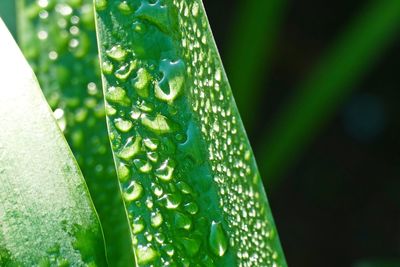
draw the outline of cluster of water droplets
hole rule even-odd
[[[116,160],[118,175],[133,235],[133,244],[139,266],[214,266],[217,259],[226,255],[229,245],[221,218],[222,211],[218,207],[214,207],[209,195],[213,182],[209,174],[206,156],[198,155],[200,148],[196,147],[200,131],[193,120],[187,95],[189,83],[186,76],[187,63],[179,57],[179,34],[173,7],[168,1],[116,1],[96,0],[95,5],[99,16],[100,38],[109,42],[101,44],[102,70],[105,80],[106,112],[110,129],[111,141]],[[124,26],[133,30],[126,33],[120,33],[115,30]],[[163,41],[155,44],[158,39]]]
[[[107,143],[107,134],[103,120],[105,118],[103,98],[100,86],[96,47],[92,1],[88,0],[65,0],[61,1],[49,0],[25,0],[25,16],[28,20],[26,32],[34,35],[21,38],[22,47],[37,76],[62,131],[64,131],[78,161],[83,168],[84,173],[89,170],[94,170],[99,177],[110,176],[114,174],[112,164],[106,164],[101,158],[110,159]],[[87,132],[97,132],[90,137],[86,136]]]
[[[239,266],[279,266],[284,261],[279,253],[279,242],[274,231],[274,227],[265,195],[250,147],[239,116],[226,78],[211,34],[201,1],[195,0],[190,1],[172,0],[179,11],[179,24],[183,37],[181,41],[182,48],[185,52],[185,61],[191,63],[186,66],[187,74],[193,78],[194,87],[191,87],[192,107],[201,122],[201,131],[208,145],[208,153],[214,175],[214,181],[219,185],[220,205],[225,213],[230,228],[230,244],[237,249],[237,255]]]
[[[105,118],[104,99],[102,90],[92,0],[21,0],[20,17],[25,22],[20,24],[24,33],[20,38],[22,49],[29,62],[33,68],[48,102],[53,110],[54,115],[70,146],[87,182],[106,234],[106,239],[111,248],[116,248],[120,243],[112,242],[124,233],[128,233],[128,228],[122,224],[126,219],[116,177],[116,173],[109,141]],[[117,251],[110,254],[118,254]],[[129,240],[127,236],[125,243]]]

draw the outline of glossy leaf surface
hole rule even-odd
[[[162,1],[118,1],[96,0],[97,21],[104,89],[109,130],[120,183],[129,217],[136,257],[140,266],[184,265],[219,266],[286,266],[270,210],[252,152],[233,98],[232,93],[217,51],[201,1],[166,0]]]

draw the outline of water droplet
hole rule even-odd
[[[74,25],[75,26],[70,27],[69,32],[70,30],[71,35],[78,35],[80,30],[79,29],[78,27]]]
[[[157,212],[153,212],[151,215],[151,225],[154,227],[158,227],[162,224],[163,220],[163,218],[160,212],[158,210]]]
[[[165,244],[167,245],[163,246],[163,248],[167,254],[168,256],[172,257],[174,255],[175,251],[174,247],[170,244]]]
[[[110,74],[112,73],[114,68],[113,64],[109,61],[104,61],[102,64],[102,70],[104,74]]]
[[[144,235],[147,241],[150,242],[153,240],[153,236],[148,232],[145,232]]]
[[[64,110],[59,108],[55,110],[53,114],[61,131],[64,132],[67,126],[67,121],[65,116],[64,115]]]
[[[104,10],[107,6],[107,0],[95,0],[95,6],[97,11],[99,11]]]
[[[136,67],[137,63],[136,61],[130,61],[130,62],[123,65],[117,70],[116,70],[115,74],[116,78],[120,80],[120,81],[124,81],[129,77],[132,72]]]
[[[37,35],[40,40],[46,40],[48,38],[48,34],[47,31],[42,30],[40,31],[39,31]]]
[[[160,178],[160,179],[165,181],[169,181],[172,179],[172,175],[175,167],[175,164],[173,160],[167,159],[161,165],[155,172],[156,177]]]
[[[159,144],[159,140],[154,138],[145,138],[143,141],[144,145],[151,150],[155,151],[157,148]]]
[[[39,17],[44,20],[48,18],[49,14],[48,11],[44,10],[41,10],[39,13]]]
[[[127,14],[131,13],[132,11],[132,9],[131,8],[127,2],[128,1],[125,1],[121,2],[118,6],[118,8],[122,13]]]
[[[164,206],[168,209],[174,209],[178,208],[182,201],[182,199],[181,195],[177,194],[165,194],[164,196],[159,199]]]
[[[178,228],[188,230],[191,228],[192,224],[192,223],[189,217],[182,213],[178,212],[176,212],[175,215],[175,226]]]
[[[151,79],[151,76],[147,70],[143,68],[140,68],[137,73],[137,77],[135,80],[133,85],[137,92],[139,96],[140,96],[145,98],[149,96],[149,87]]]
[[[141,117],[141,121],[143,125],[147,127],[148,129],[153,131],[153,132],[161,134],[168,133],[172,132],[173,130],[171,126],[171,122],[164,116],[160,114],[158,114],[153,118],[151,118],[147,115],[143,114]]]
[[[146,207],[150,210],[152,210],[154,205],[152,198],[149,196],[146,200],[145,204],[146,202]]]
[[[130,121],[124,120],[120,118],[118,118],[114,120],[114,124],[117,130],[118,130],[125,133],[129,131],[133,126],[132,122]]]
[[[195,202],[190,202],[186,204],[185,203],[184,207],[186,211],[192,215],[194,215],[198,212],[198,208],[197,204],[193,203]]]
[[[151,186],[152,191],[154,194],[155,195],[158,197],[159,197],[163,194],[163,190],[162,187],[161,187],[158,185],[153,183]]]
[[[198,16],[199,10],[199,4],[196,2],[194,2],[192,8],[192,10],[191,11],[193,16],[196,17]]]
[[[74,38],[75,39],[71,39],[69,43],[69,47],[73,49],[77,48],[78,47],[80,43],[78,39]]]
[[[193,194],[193,192],[189,185],[186,183],[182,181],[181,181],[177,183],[177,187],[182,193],[187,194]]]
[[[149,246],[138,246],[137,250],[136,248],[136,253],[138,264],[147,264],[155,260],[158,256],[157,252],[151,247]]]
[[[56,5],[55,10],[60,14],[65,17],[71,15],[73,11],[72,7],[68,5],[63,3],[60,3]]]
[[[222,76],[221,71],[219,68],[217,71],[216,69],[215,76],[215,80],[217,81],[221,81]]]
[[[178,97],[182,90],[184,84],[185,78],[185,66],[181,60],[175,61],[175,62],[167,60],[163,60],[160,65],[160,69],[164,75],[163,79],[157,84],[154,85],[155,95],[158,99],[171,103]]]
[[[138,199],[142,196],[143,190],[143,186],[137,182],[133,180],[126,190],[125,194],[124,192],[124,197],[125,201],[130,202],[134,201]]]
[[[54,61],[55,60],[58,58],[58,53],[55,51],[50,51],[48,55],[50,60]]]
[[[116,109],[115,109],[107,103],[105,105],[105,109],[106,113],[108,116],[112,116],[116,114],[117,113]]]
[[[98,94],[98,90],[97,85],[93,82],[89,82],[87,86],[87,91],[89,95],[96,96],[94,95]]]
[[[128,106],[132,103],[131,102],[127,96],[125,90],[120,87],[109,87],[106,94],[106,100],[112,103],[119,104],[123,106]]]
[[[134,164],[139,171],[143,173],[149,173],[152,169],[152,165],[146,160],[140,159],[136,159],[132,162],[134,162]]]
[[[130,171],[128,167],[124,164],[120,163],[117,170],[118,175],[120,182],[125,182],[129,179],[130,175]]]
[[[126,58],[127,54],[127,51],[120,46],[121,45],[117,45],[111,48],[111,49],[106,51],[107,56],[117,61],[122,61]]]
[[[222,257],[225,253],[228,247],[228,242],[221,224],[219,221],[218,223],[214,221],[211,224],[210,234],[209,239],[209,245],[213,253],[218,256]]]
[[[140,140],[141,142],[141,137],[137,136],[139,137],[136,137],[134,143],[132,138],[129,138],[127,142],[118,154],[118,157],[123,159],[125,160],[129,160],[131,159],[137,154],[141,151]]]
[[[137,216],[139,217],[135,218],[132,224],[132,232],[135,234],[141,233],[144,229],[145,228],[145,224],[144,220],[141,216]]]
[[[147,152],[147,157],[150,161],[154,162],[157,162],[159,157],[157,152]]]
[[[133,105],[132,110],[130,113],[130,117],[134,120],[135,120],[139,119],[142,113],[140,109],[135,106],[134,107]]]
[[[39,7],[43,8],[47,8],[48,4],[49,6],[49,1],[47,0],[38,0],[37,2]]]

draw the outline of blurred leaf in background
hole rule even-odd
[[[276,183],[282,174],[297,158],[337,109],[349,95],[372,65],[380,54],[384,52],[390,42],[394,39],[396,30],[400,29],[400,0],[385,0],[383,1],[372,1],[365,7],[333,45],[304,82],[300,84],[295,94],[285,105],[277,117],[272,127],[267,128],[258,159],[261,163],[261,167],[264,177],[269,185]]]
[[[355,263],[352,267],[396,267],[400,266],[400,260],[389,260],[375,259],[371,259],[369,260],[361,260]]]
[[[15,4],[15,0],[1,0],[0,3],[0,16],[3,20],[4,22],[7,26],[9,30],[12,34],[15,39],[16,37],[16,15]]]
[[[271,62],[271,58],[286,10],[287,0],[270,0],[266,1],[248,0],[241,0],[236,6],[236,11],[233,25],[230,28],[230,33],[226,49],[226,64],[229,78],[242,119],[245,123],[247,132],[251,134],[251,132],[257,130],[258,118],[254,113],[256,108],[262,105],[260,96],[263,90],[267,89],[262,87],[262,82],[268,75]]]

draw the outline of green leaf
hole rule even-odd
[[[120,193],[106,127],[104,104],[102,92],[94,21],[93,4],[91,0],[75,0],[49,1],[21,0],[18,3],[20,40],[23,50],[36,74],[46,97],[54,113],[81,168],[87,183],[104,229],[109,262],[113,266],[133,266],[134,260],[132,253],[130,235],[125,211]]]
[[[0,19],[1,17],[14,37],[15,39],[16,33],[16,16],[15,1],[13,0],[4,0],[0,1]]]
[[[400,1],[396,0],[372,1],[360,11],[360,13],[335,43],[303,83],[301,83],[296,93],[284,107],[277,118],[273,127],[269,127],[265,140],[260,149],[262,155],[260,155],[268,182],[272,184],[278,179],[281,174],[296,158],[318,132],[325,122],[329,120],[334,112],[350,94],[360,80],[368,71],[372,65],[396,36],[396,32],[400,27]]]
[[[142,0],[118,1],[96,0],[98,35],[109,131],[122,192],[129,217],[136,256],[139,266],[181,265],[185,266],[202,263],[206,266],[286,266],[273,220],[253,155],[232,95],[207,19],[202,2],[181,0],[147,1]]]
[[[59,129],[43,96],[34,75],[2,21],[0,19],[0,88],[0,112],[1,116],[0,124],[0,266],[67,266],[71,264],[75,266],[107,266],[106,261],[103,236],[99,222],[81,173],[60,130]]]
[[[262,93],[268,88],[263,88],[261,84],[263,79],[268,78],[269,71],[272,60],[272,55],[285,13],[288,0],[242,0],[237,3],[234,21],[229,34],[226,57],[226,61],[227,71],[230,75],[229,79],[233,87],[233,92],[247,130],[250,133],[257,129],[257,122],[254,115],[254,107],[261,105]]]

